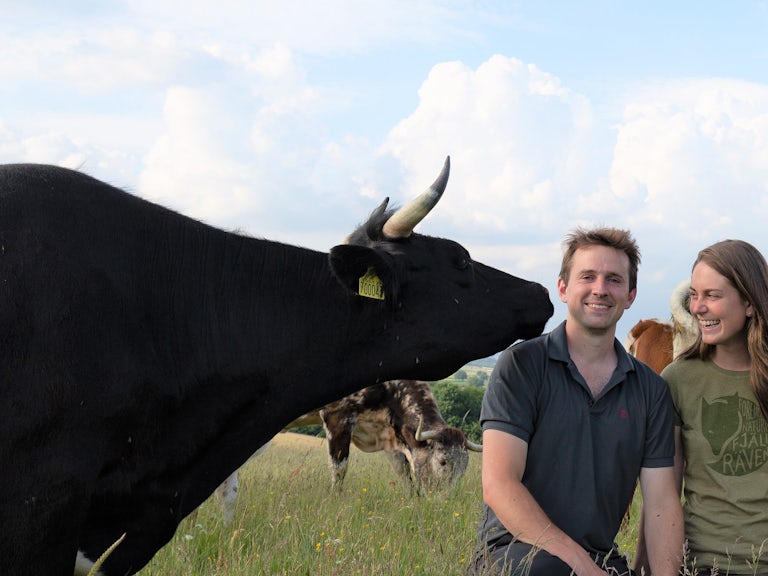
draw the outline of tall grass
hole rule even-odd
[[[245,465],[240,474],[240,498],[234,522],[224,527],[218,503],[212,498],[181,524],[175,537],[140,574],[144,576],[365,575],[426,575],[445,576],[465,574],[474,549],[481,504],[480,454],[470,453],[469,468],[456,489],[420,496],[411,495],[397,478],[382,455],[353,451],[345,484],[340,494],[331,491],[325,439],[286,433],[279,435],[265,453]],[[623,553],[633,554],[636,541],[636,523],[631,521],[619,536],[618,543]],[[639,504],[635,503],[633,518],[637,518]]]

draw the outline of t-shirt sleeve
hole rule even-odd
[[[496,364],[489,381],[481,409],[480,422],[483,430],[493,429],[508,433],[528,442],[534,430],[537,410],[536,403],[536,390],[540,383],[540,374],[544,369],[543,364],[547,358],[537,358],[538,347],[529,342],[523,342],[505,351]]]
[[[655,374],[651,374],[650,386],[651,392],[649,410],[647,414],[647,428],[645,452],[641,467],[653,468],[673,466],[675,446],[674,439],[674,428],[675,420],[672,400],[669,389],[665,381]]]

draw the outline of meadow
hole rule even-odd
[[[233,523],[225,527],[217,500],[211,498],[181,524],[173,540],[140,572],[140,576],[249,576],[262,575],[311,576],[360,575],[401,576],[422,575],[447,576],[465,574],[476,542],[476,529],[481,507],[480,454],[471,453],[468,470],[461,482],[450,491],[412,495],[396,477],[382,454],[367,454],[353,448],[345,484],[340,493],[331,490],[325,439],[291,433],[278,434],[266,453],[244,465],[240,477],[240,499]],[[618,542],[622,552],[633,555],[636,541],[636,522],[630,522],[621,533]],[[632,517],[638,518],[639,502],[634,502]]]

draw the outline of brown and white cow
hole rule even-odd
[[[637,322],[632,328],[629,333],[626,344],[626,350],[652,368],[656,373],[660,373],[673,359],[673,327],[672,323],[657,319],[644,319]]]
[[[648,365],[659,374],[676,357],[693,343],[697,337],[698,327],[688,308],[689,298],[689,281],[685,280],[678,285],[673,292],[670,299],[671,321],[652,319],[641,320],[632,327],[625,341],[627,351]]]
[[[284,430],[307,425],[323,425],[326,433],[333,485],[340,490],[347,470],[351,443],[364,452],[384,451],[396,474],[413,490],[434,489],[455,484],[464,475],[468,462],[468,451],[482,452],[482,446],[469,440],[460,429],[447,424],[441,414],[427,382],[411,380],[394,380],[371,386],[302,416],[290,423]],[[238,472],[234,471],[217,489],[216,494],[226,524],[232,521],[238,496]]]
[[[482,446],[468,440],[462,430],[447,424],[442,416],[427,382],[410,380],[393,380],[369,387],[345,397],[303,417],[301,423],[322,423],[326,432],[333,484],[337,488],[341,487],[348,468],[350,444],[365,452],[384,451],[395,472],[410,486],[418,491],[448,486],[456,483],[465,472],[468,462],[468,451],[482,451]]]

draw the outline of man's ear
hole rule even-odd
[[[563,303],[567,303],[567,284],[562,278],[558,278],[557,282],[558,294],[560,299]]]
[[[636,297],[637,293],[637,289],[636,288],[629,291],[627,303],[625,307],[625,309],[629,309],[633,303]]]
[[[334,275],[343,287],[353,293],[380,299],[392,298],[396,295],[391,293],[393,288],[393,270],[391,265],[378,251],[364,246],[343,244],[333,247],[329,254],[329,264]],[[380,293],[380,297],[366,293],[361,293],[361,285],[368,286],[362,291],[367,292],[372,288],[376,294]],[[380,283],[380,292],[374,289]]]

